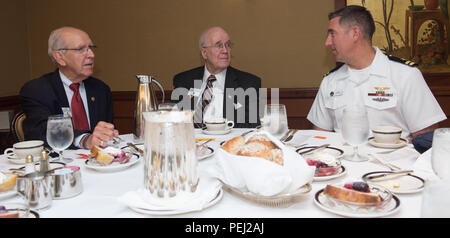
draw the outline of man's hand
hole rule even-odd
[[[118,130],[114,129],[114,125],[113,124],[102,121],[100,121],[96,126],[92,134],[87,136],[88,137],[85,144],[88,149],[90,149],[95,146],[99,146],[103,147],[107,145],[108,141],[112,140],[114,136],[118,138],[119,134]]]

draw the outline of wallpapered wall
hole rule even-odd
[[[262,86],[283,88],[318,87],[323,75],[334,66],[334,59],[324,46],[328,22],[327,16],[334,8],[334,1],[262,0],[191,0],[187,1],[169,0],[82,0],[72,1],[50,0],[17,0],[13,1],[1,0],[0,23],[4,37],[0,37],[0,49],[2,53],[0,61],[1,79],[0,96],[17,95],[22,84],[54,69],[47,54],[47,42],[49,33],[54,29],[65,25],[78,27],[87,31],[98,48],[96,54],[94,75],[109,84],[113,91],[136,91],[136,74],[147,74],[155,76],[167,89],[172,89],[172,79],[174,74],[203,64],[198,49],[198,38],[202,31],[210,26],[219,25],[227,30],[234,44],[232,51],[232,65],[242,70],[254,73],[263,79]]]

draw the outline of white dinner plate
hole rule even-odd
[[[15,187],[11,189],[3,192],[0,192],[0,200],[12,197],[13,196],[17,195],[16,187]]]
[[[121,164],[117,162],[113,162],[112,164],[106,165],[102,165],[96,162],[95,159],[89,159],[85,161],[85,166],[88,168],[101,172],[113,172],[123,170],[135,164],[140,161],[140,156],[137,154],[133,153],[131,156],[130,161],[127,163]]]
[[[373,146],[381,148],[390,148],[395,149],[403,147],[407,145],[408,144],[408,140],[403,138],[399,138],[401,139],[396,143],[390,144],[392,143],[379,143],[375,141],[374,137],[370,137],[368,140],[368,143]]]
[[[376,172],[371,172],[363,175],[362,178],[365,182],[374,184],[382,186],[388,189],[393,193],[399,194],[403,194],[416,193],[421,191],[424,189],[425,181],[421,178],[415,175],[407,174],[409,175],[395,176],[377,179],[366,179],[370,176],[392,173],[392,171],[374,171]]]
[[[198,160],[203,160],[210,157],[215,154],[215,150],[212,148],[208,146],[207,147],[207,152],[205,153],[201,153],[203,154],[196,155]]]
[[[202,129],[202,133],[209,135],[223,135],[227,134],[231,132],[231,128],[226,130],[220,131],[210,131],[206,129]]]
[[[320,189],[315,195],[314,199],[314,203],[320,208],[328,212],[332,213],[346,217],[361,218],[372,218],[388,216],[393,214],[399,210],[400,206],[400,200],[397,196],[393,194],[391,200],[381,208],[377,208],[374,210],[369,210],[371,211],[366,213],[364,209],[357,209],[353,206],[333,206],[326,197],[323,193],[324,189]]]
[[[174,215],[183,214],[195,211],[196,210],[188,210],[190,209],[184,210],[153,210],[144,208],[134,207],[130,206],[129,208],[139,213],[151,215]],[[224,190],[220,189],[215,197],[206,204],[205,205],[202,210],[206,209],[214,205],[222,199],[223,195],[223,191]]]
[[[325,181],[330,180],[343,176],[347,173],[347,170],[342,164],[340,168],[339,167],[339,172],[333,175],[327,176],[314,176],[313,181]]]

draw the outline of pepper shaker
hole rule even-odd
[[[39,168],[40,173],[46,173],[49,169],[48,152],[45,150],[43,150],[40,155],[40,170]]]

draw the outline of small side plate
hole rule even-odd
[[[384,174],[392,173],[392,171],[376,171],[374,172],[367,173],[362,176],[362,178],[365,182],[382,186],[388,189],[393,193],[400,194],[405,194],[421,192],[424,188],[425,180],[415,175],[410,174],[397,176],[393,175],[389,177],[377,179],[368,179],[369,176]]]

